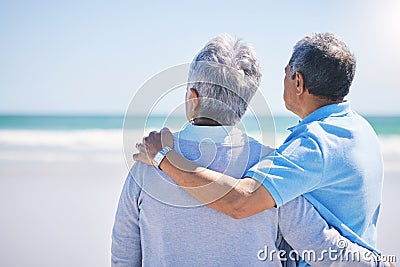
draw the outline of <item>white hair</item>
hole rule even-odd
[[[188,81],[188,88],[192,88],[196,90],[200,98],[199,112],[198,116],[210,118],[218,122],[222,125],[233,125],[240,121],[247,108],[248,104],[258,88],[260,84],[261,74],[259,63],[254,50],[250,45],[244,43],[239,39],[235,40],[227,34],[223,34],[209,41],[199,53],[195,57],[190,66]]]

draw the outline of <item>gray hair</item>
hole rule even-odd
[[[258,88],[260,84],[261,74],[259,63],[254,50],[249,44],[242,43],[241,40],[235,40],[227,34],[223,34],[209,41],[193,60],[190,67],[188,81],[188,88],[192,88],[196,90],[199,96],[200,103],[198,116],[210,118],[218,122],[222,125],[233,125],[240,121],[247,108],[248,104]]]
[[[356,64],[356,59],[344,42],[340,40],[337,35],[329,33],[316,33],[305,37],[294,45],[293,52],[289,63],[291,78],[294,79],[297,71],[303,75],[305,86],[311,94],[334,101],[343,99],[348,93],[355,74]]]

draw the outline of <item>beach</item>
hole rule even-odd
[[[0,234],[2,241],[0,246],[2,266],[29,266],[33,267],[58,266],[110,266],[111,231],[120,192],[129,169],[133,162],[129,157],[126,162],[123,150],[123,133],[121,129],[52,130],[0,129],[0,207],[1,221]],[[378,227],[378,248],[386,255],[396,255],[400,261],[400,246],[396,243],[400,238],[400,233],[396,228],[399,218],[399,202],[398,191],[400,187],[400,135],[383,135],[379,137],[384,157],[385,171],[382,206]],[[141,140],[144,131],[132,131],[132,139]],[[283,141],[285,135],[280,134],[276,143]]]

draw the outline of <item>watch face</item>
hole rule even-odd
[[[163,159],[164,155],[160,154],[162,153],[157,153],[154,158],[153,160],[153,164],[154,163],[158,166],[161,160]]]

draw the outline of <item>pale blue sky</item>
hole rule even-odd
[[[358,63],[356,74],[349,98],[352,102],[353,108],[364,114],[400,114],[400,90],[397,83],[400,55],[400,2],[395,0],[371,1],[238,1],[195,1],[158,1],[4,1],[0,1],[0,113],[54,114],[77,113],[123,114],[135,92],[146,80],[161,70],[174,65],[191,61],[200,48],[211,38],[225,32],[253,44],[261,61],[263,69],[262,91],[267,97],[274,114],[288,114],[283,105],[282,90],[283,69],[289,58],[293,44],[305,35],[314,32],[335,32],[346,42],[357,57]]]

